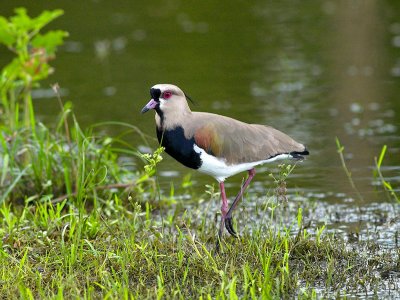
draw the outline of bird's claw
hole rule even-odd
[[[238,238],[238,236],[233,227],[233,218],[231,217],[227,217],[225,220],[225,226],[227,230],[233,237]]]

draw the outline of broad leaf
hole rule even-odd
[[[63,44],[63,39],[68,36],[68,33],[64,31],[60,30],[55,30],[57,31],[52,31],[48,32],[45,34],[38,34],[32,41],[32,46],[35,48],[45,48],[48,55],[49,54],[50,55],[55,53],[56,49],[58,46]]]
[[[38,31],[52,21],[60,16],[64,14],[63,10],[57,9],[59,10],[49,11],[44,11],[37,17],[33,19],[34,28],[33,29],[37,31]]]
[[[6,45],[6,46],[10,46],[14,43],[16,39],[14,34],[13,33],[12,27],[5,18],[0,16],[0,43],[2,43]]]
[[[14,10],[16,15],[11,17],[10,20],[17,28],[21,30],[26,31],[32,30],[33,26],[33,20],[27,15],[26,10],[25,8],[18,8]]]

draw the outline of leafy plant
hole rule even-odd
[[[54,58],[58,46],[62,44],[64,38],[69,34],[61,30],[53,30],[43,34],[40,31],[48,24],[63,14],[63,10],[45,11],[35,18],[32,18],[28,16],[25,8],[16,8],[15,15],[7,19],[4,17],[0,16],[0,43],[4,45],[17,56],[13,60],[2,69],[0,80],[0,92],[1,104],[4,110],[4,122],[9,126],[12,131],[19,127],[19,111],[22,111],[24,125],[31,128],[35,133],[34,113],[32,105],[31,90],[38,85],[40,81],[48,77],[54,71],[48,63]]]
[[[296,164],[292,165],[288,164],[279,164],[278,166],[279,170],[278,174],[274,175],[275,174],[271,173],[268,175],[274,180],[275,188],[275,192],[277,199],[277,201],[286,204],[288,201],[286,194],[287,193],[286,184],[286,179],[292,172],[296,166]]]
[[[7,201],[24,200],[25,202],[50,200],[54,203],[62,202],[65,198],[77,199],[79,203],[84,203],[86,199],[101,195],[111,195],[106,192],[118,189],[130,189],[136,187],[135,179],[143,182],[149,179],[132,170],[128,164],[120,164],[120,149],[114,145],[121,143],[125,146],[123,153],[137,155],[137,151],[131,150],[120,140],[96,135],[91,127],[83,131],[73,114],[71,103],[63,104],[58,93],[58,84],[52,86],[60,104],[61,112],[57,128],[51,129],[36,121],[30,92],[54,71],[49,62],[54,59],[57,48],[68,34],[61,30],[53,30],[42,34],[42,28],[63,14],[63,10],[45,11],[35,18],[29,17],[25,8],[17,8],[13,17],[7,18],[0,16],[0,43],[6,46],[15,56],[2,70],[0,76],[0,111],[5,112],[0,117],[0,203]],[[135,131],[130,126],[126,126],[128,133]]]
[[[165,148],[161,146],[160,146],[152,154],[144,153],[146,154],[141,154],[141,156],[147,163],[144,167],[145,170],[148,175],[153,175],[155,172],[157,164],[163,160],[161,159],[163,159],[161,154],[163,153]]]

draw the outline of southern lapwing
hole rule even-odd
[[[167,84],[157,84],[150,89],[151,100],[144,107],[141,112],[144,113],[153,108],[156,112],[155,116],[157,137],[159,142],[168,154],[187,167],[194,169],[212,176],[219,182],[222,202],[221,211],[221,221],[218,235],[217,248],[222,237],[224,225],[230,234],[237,237],[232,225],[232,213],[255,174],[255,166],[281,159],[291,159],[300,160],[309,153],[305,146],[297,142],[287,135],[271,127],[257,124],[248,124],[225,116],[202,112],[192,112],[188,105],[186,96],[182,90],[175,85]],[[229,209],[224,186],[224,179],[244,171],[248,171],[248,176]]]

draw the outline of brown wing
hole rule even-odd
[[[287,135],[271,127],[261,125],[244,123],[230,118],[213,114],[193,112],[193,117],[190,124],[185,124],[185,134],[188,137],[194,137],[195,143],[209,154],[225,159],[229,163],[239,163],[259,161],[268,159],[280,154],[306,151],[305,146],[297,142]]]

